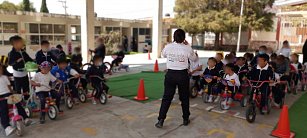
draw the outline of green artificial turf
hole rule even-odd
[[[289,110],[290,126],[291,131],[295,132],[296,134],[295,138],[307,138],[307,94],[305,94],[293,104]]]
[[[137,94],[140,80],[141,78],[144,79],[145,91],[146,96],[150,98],[149,99],[143,102],[147,102],[159,99],[161,98],[163,93],[164,87],[163,82],[164,84],[164,73],[162,72],[155,73],[151,72],[142,72],[140,73],[127,75],[111,78],[107,81],[107,84],[110,88],[110,94],[114,95],[115,96],[121,97],[129,99],[133,99]]]

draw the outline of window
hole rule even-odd
[[[120,27],[113,27],[113,31],[115,32],[119,32],[120,31]]]
[[[15,35],[18,35],[16,34],[3,34],[4,45],[11,45],[10,40],[9,42],[10,37],[11,37]]]
[[[151,29],[150,28],[146,28],[145,31],[145,35],[151,35]]]
[[[3,43],[3,36],[4,35],[0,34],[0,45],[4,44]]]
[[[145,29],[143,28],[139,28],[139,35],[145,35]]]
[[[44,40],[48,40],[51,44],[53,41],[53,35],[40,35],[40,41]]]
[[[113,29],[112,27],[111,27],[106,27],[106,32],[108,33],[114,30]]]
[[[71,38],[72,41],[81,41],[81,36],[79,35],[72,35]]]
[[[53,33],[53,31],[52,24],[40,24],[40,33]]]
[[[30,36],[26,36],[26,40],[28,44],[33,45],[39,45],[40,43],[39,39],[39,35],[28,35]]]
[[[101,34],[101,27],[97,26],[95,26],[95,34]]]
[[[38,26],[40,25],[36,24],[29,24],[29,32],[32,33],[39,33],[39,27]]]
[[[66,40],[66,37],[64,36],[59,35],[55,35],[54,38],[54,43],[57,44],[64,44]]]
[[[0,33],[2,33],[2,23],[0,21]],[[3,38],[0,39],[2,41],[1,39]]]
[[[65,25],[54,25],[54,33],[59,34],[65,34]]]
[[[3,23],[3,30],[2,28],[3,32],[4,33],[18,33],[18,24],[16,23]]]
[[[81,29],[80,25],[72,25],[71,28],[71,33],[74,34],[81,34]]]

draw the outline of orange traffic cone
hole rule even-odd
[[[148,50],[148,60],[151,60],[150,52]]]
[[[276,129],[273,131],[272,131],[271,135],[276,137],[285,138],[291,138],[295,137],[295,133],[291,132],[290,131],[290,124],[288,114],[288,106],[286,105],[284,105],[281,114],[280,112],[280,116],[278,124],[277,129]]]
[[[135,100],[140,101],[148,100],[148,96],[147,98],[145,95],[144,80],[142,79],[140,79],[140,85],[139,83],[138,93],[136,97],[134,97]]]
[[[159,70],[158,61],[156,59],[154,67],[154,72],[159,72]]]

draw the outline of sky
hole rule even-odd
[[[154,8],[153,7],[154,0],[95,0],[95,11],[98,15],[98,17],[118,18],[127,19],[139,19],[148,18],[152,17]],[[68,14],[75,15],[80,15],[80,11],[82,4],[82,0],[66,0],[67,2],[67,10]],[[49,10],[50,13],[54,13],[63,14],[65,13],[65,11],[62,5],[63,4],[58,1],[60,0],[46,0],[47,2],[47,6]],[[164,15],[167,13],[171,14],[172,17],[173,15],[173,8],[175,4],[175,0],[163,0],[163,11]],[[40,10],[41,2],[43,0],[31,0],[29,1],[34,3],[34,7],[39,11]],[[7,1],[12,2],[16,4],[17,4],[23,1],[21,0],[5,0]],[[0,0],[1,4],[4,0]]]

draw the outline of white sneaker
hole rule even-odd
[[[92,98],[92,104],[95,105],[97,104],[96,100],[94,99],[96,98]]]
[[[210,103],[214,101],[213,100],[212,101],[213,97],[214,96],[210,95],[209,98],[208,102]]]
[[[227,102],[228,105],[232,104],[233,100],[232,98],[229,98]]]
[[[12,134],[15,130],[16,129],[10,126],[6,127],[5,130],[6,136],[8,136]]]
[[[32,120],[31,120],[27,118],[27,120],[26,118],[24,122],[25,126],[28,126],[32,124]]]
[[[198,93],[198,95],[202,95],[203,91],[203,89],[201,89]]]
[[[220,96],[217,96],[215,100],[213,101],[216,103],[220,101]]]
[[[280,105],[275,102],[272,102],[275,107],[279,107]]]

